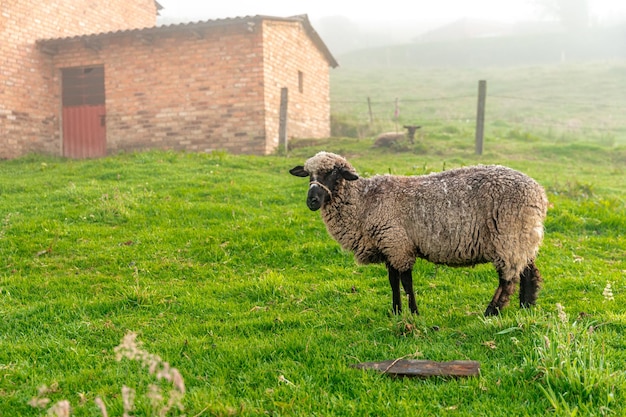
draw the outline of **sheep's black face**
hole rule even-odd
[[[339,179],[336,169],[328,173],[324,173],[321,175],[311,175],[309,189],[307,196],[307,205],[310,210],[315,211],[321,208],[321,206],[330,200],[338,179]]]
[[[350,180],[356,180],[358,176],[348,171],[336,168],[330,171],[309,174],[303,167],[298,166],[289,171],[293,175],[303,177],[310,176],[309,190],[307,196],[307,206],[310,210],[315,211],[319,209],[326,203],[330,201],[338,183],[343,179]]]
[[[309,190],[307,197],[307,207],[312,211],[316,211],[321,208],[322,202],[327,198],[327,194],[322,190],[318,189],[314,189],[315,184],[311,184],[311,188]]]

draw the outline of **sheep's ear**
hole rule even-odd
[[[308,177],[309,175],[309,173],[305,170],[303,166],[296,166],[289,171],[292,175],[300,177]]]
[[[343,169],[340,172],[343,178],[349,181],[353,181],[359,178],[359,176],[355,173],[354,172]]]

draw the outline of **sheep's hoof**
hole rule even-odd
[[[497,307],[490,304],[485,311],[484,314],[485,317],[494,316],[500,315],[499,314],[500,310]]]

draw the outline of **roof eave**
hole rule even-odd
[[[133,35],[148,36],[172,32],[187,30],[194,32],[205,27],[212,27],[252,22],[257,22],[265,20],[284,21],[296,21],[301,23],[307,34],[316,46],[322,53],[332,68],[336,68],[338,63],[319,35],[312,26],[307,15],[300,15],[284,18],[272,16],[257,15],[255,16],[249,16],[193,22],[181,23],[176,24],[143,28],[130,29],[60,38],[40,39],[35,42],[41,50],[48,53],[55,50],[61,45],[74,41],[90,42],[110,38]]]

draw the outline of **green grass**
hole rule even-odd
[[[400,150],[373,149],[371,139],[337,139],[302,142],[287,154],[264,157],[158,152],[132,153],[85,161],[35,156],[0,162],[0,381],[0,416],[40,416],[61,399],[70,401],[75,416],[101,416],[94,399],[102,398],[111,417],[124,414],[122,387],[136,390],[135,415],[150,415],[155,411],[146,394],[155,383],[166,394],[171,387],[136,361],[117,361],[115,349],[128,332],[135,332],[144,349],[179,370],[185,381],[184,412],[173,408],[168,415],[451,415],[456,416],[565,415],[625,415],[626,289],[626,202],[625,147],[577,137],[558,143],[539,134],[530,141],[487,134],[484,156],[474,156],[472,140],[462,130],[434,126],[428,138]],[[306,180],[290,176],[287,170],[322,148],[347,155],[362,175],[381,173],[418,174],[478,163],[502,163],[529,173],[547,188],[551,204],[538,265],[546,281],[535,308],[519,311],[515,301],[497,318],[483,319],[482,313],[498,283],[492,265],[455,269],[418,261],[413,274],[421,316],[391,316],[391,292],[383,265],[360,266],[329,237],[319,216],[305,208]],[[481,361],[481,376],[474,378],[397,379],[351,368],[354,363],[406,357],[443,361],[461,359]],[[42,409],[28,404],[34,399],[51,399]]]

